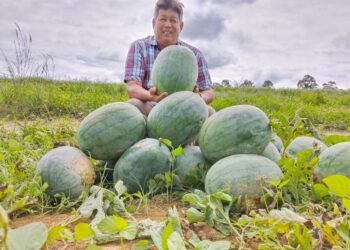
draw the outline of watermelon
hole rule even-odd
[[[327,147],[323,142],[313,137],[301,136],[300,136],[291,141],[289,145],[287,147],[285,151],[286,155],[291,158],[296,159],[298,153],[299,153],[306,150],[307,149],[312,149],[315,154],[319,153],[326,149]]]
[[[204,177],[207,171],[211,165],[204,157],[201,152],[199,146],[188,146],[183,149],[185,153],[176,157],[174,167],[175,165],[175,174],[179,177],[182,184],[187,187],[197,187],[204,183]]]
[[[272,137],[271,141],[280,153],[282,153],[284,149],[284,147],[283,143],[281,139],[276,133],[272,133]]]
[[[77,139],[79,147],[87,154],[96,159],[101,160],[112,160],[118,158],[125,150],[138,141],[145,137],[146,129],[146,122],[145,118],[139,110],[134,106],[132,104],[120,102],[116,102],[105,105],[95,110],[85,117],[81,123],[77,133]]]
[[[162,138],[168,139],[172,142],[174,147],[191,143],[196,139],[202,126],[208,115],[208,107],[200,96],[190,91],[180,91],[165,98],[161,101],[152,109],[147,118],[147,128],[148,136],[155,139]]]
[[[261,154],[269,143],[271,138],[271,128],[268,117],[259,108],[249,105],[238,105],[223,109],[215,113],[207,119],[200,130],[199,139],[199,145],[203,154],[209,161],[214,162],[231,155],[236,154]]]
[[[187,47],[175,45],[171,45],[161,50],[154,62],[152,70],[151,75],[152,84],[156,87],[158,95],[159,93],[166,92],[170,94],[180,91],[192,91],[196,83],[198,75],[198,65],[196,57],[192,51]]]
[[[42,183],[47,183],[48,187],[45,191],[51,196],[62,193],[72,199],[79,197],[85,186],[92,185],[95,179],[95,175],[94,168],[88,157],[79,149],[69,146],[64,146],[53,149],[44,155],[37,164],[36,171],[42,178]]]
[[[270,142],[265,149],[262,154],[262,156],[263,156],[277,163],[278,163],[281,158],[281,154],[280,153],[276,147],[272,142]]]
[[[237,154],[222,159],[216,162],[209,170],[205,178],[205,191],[210,194],[226,188],[232,196],[241,196],[251,198],[257,198],[263,194],[263,188],[268,186],[268,181],[279,181],[282,177],[282,172],[276,163],[265,157],[251,154]]]
[[[157,174],[164,174],[166,171],[171,170],[171,153],[167,146],[166,146],[155,139],[147,138],[136,143],[124,152],[117,162],[114,168],[113,177],[114,183],[120,180],[122,180],[129,193],[133,193],[139,191],[147,191],[147,181],[152,178]]]
[[[326,149],[319,155],[319,159],[317,164],[314,170],[314,175],[319,182],[324,178],[331,175],[342,175],[346,176],[350,178],[350,142],[343,142],[331,146]]]

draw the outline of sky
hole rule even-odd
[[[267,80],[271,80],[276,88],[297,88],[297,82],[307,74],[312,75],[320,86],[329,81],[335,81],[339,88],[350,89],[350,0],[292,0],[288,1],[274,0],[184,0],[184,26],[180,39],[200,49],[205,56],[213,82],[220,82],[225,79],[229,80],[233,83],[240,83],[246,80],[252,80],[257,87]],[[125,60],[130,45],[133,41],[153,34],[152,21],[155,1],[145,0],[132,1],[122,0],[46,0],[0,0],[0,47],[9,58],[14,58],[15,22],[19,25],[23,34],[32,36],[32,53],[40,64],[40,55],[52,55],[54,63],[53,77],[57,79],[75,79],[96,81],[123,82]],[[0,52],[0,72],[6,72],[6,64]]]

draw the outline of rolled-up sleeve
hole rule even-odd
[[[212,87],[212,83],[208,68],[207,63],[203,55],[200,51],[197,51],[196,55],[198,63],[198,74],[197,85],[200,91],[202,91],[208,89]]]

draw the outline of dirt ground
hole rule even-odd
[[[42,214],[34,215],[30,215],[18,218],[12,220],[10,226],[14,229],[28,224],[34,222],[41,222],[45,224],[48,229],[54,226],[68,221],[72,216],[70,212],[64,213]],[[148,213],[144,210],[139,213],[132,215],[138,220],[142,220],[148,218],[159,222],[165,219],[167,213],[169,208],[176,204],[174,203],[160,203],[157,201],[150,204],[149,206]],[[57,241],[47,247],[51,250],[62,249],[67,249],[71,250],[76,249],[86,249],[87,242],[82,242],[76,245],[67,243],[62,241]],[[114,242],[107,244],[98,246],[104,250],[109,250],[122,249],[119,242]],[[125,241],[124,244],[125,249],[131,249],[132,244],[137,242],[141,239],[137,239],[132,241]],[[89,221],[83,219],[76,222],[69,227],[73,228],[75,224],[83,222],[88,223]],[[177,208],[180,216],[182,216],[183,209],[177,205]]]
[[[142,208],[139,213],[132,214],[137,220],[150,219],[159,222],[165,220],[169,208],[176,206],[181,222],[185,239],[190,239],[194,233],[202,240],[210,240],[215,241],[221,239],[223,235],[207,225],[206,223],[202,222],[191,224],[185,219],[185,214],[186,208],[181,206],[180,201],[172,201],[170,202],[166,201],[164,196],[159,195],[154,197],[148,207],[148,210]],[[42,214],[34,215],[29,215],[12,220],[10,226],[14,229],[28,224],[34,222],[41,222],[45,224],[48,229],[53,226],[67,222],[72,216],[70,212],[63,213]],[[69,250],[78,249],[76,250],[86,249],[88,243],[84,242],[74,245],[73,243],[69,243],[57,240],[53,244],[48,246],[48,250],[65,249]],[[121,249],[120,242],[114,242],[98,246],[104,250]],[[124,249],[131,249],[131,246],[141,240],[143,240],[138,238],[138,239],[131,241],[124,241]],[[83,219],[69,225],[72,231],[75,224],[82,222],[89,223],[87,219]],[[157,248],[150,248],[153,249]]]

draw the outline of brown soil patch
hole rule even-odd
[[[138,220],[149,219],[157,221],[161,221],[165,219],[168,211],[170,207],[176,206],[180,217],[182,217],[184,213],[184,209],[179,206],[179,202],[174,201],[168,202],[165,197],[160,195],[155,197],[149,202],[147,207],[142,207],[138,213],[132,215]],[[64,223],[68,222],[73,215],[69,212],[63,213],[56,213],[46,214],[30,215],[14,219],[10,224],[10,227],[14,229],[34,222],[41,222],[45,224],[48,229],[53,226]],[[71,250],[76,249],[78,250],[87,248],[87,242],[81,242],[75,245],[74,243],[68,243],[61,241],[55,241],[53,244],[48,246],[48,249],[53,250],[60,249],[66,249]],[[119,242],[114,242],[98,246],[104,250],[118,249],[122,249]],[[131,249],[131,246],[139,241],[141,239],[137,239],[132,241],[124,241],[124,249]],[[73,232],[74,225],[82,222],[89,223],[89,220],[82,219],[78,221],[69,225],[69,227]]]

